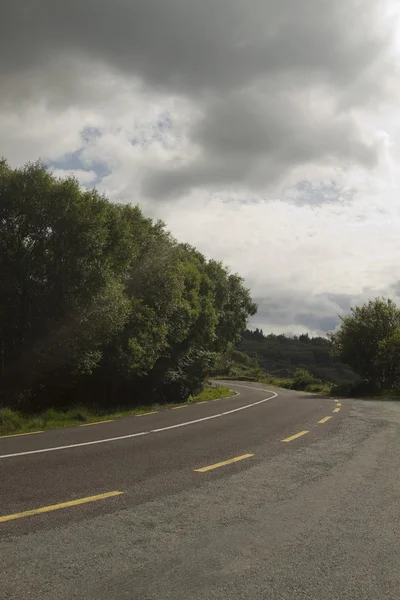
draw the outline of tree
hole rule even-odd
[[[337,332],[330,335],[331,347],[332,354],[344,363],[349,365],[353,370],[372,385],[380,388],[393,386],[399,375],[400,363],[396,362],[399,355],[400,331],[400,312],[393,301],[379,298],[372,300],[360,307],[352,308],[349,314],[341,318],[341,325]]]
[[[398,326],[388,337],[380,341],[378,351],[376,362],[378,368],[380,368],[383,375],[383,379],[387,387],[394,387],[398,388],[400,385],[400,329]]]
[[[39,163],[29,164],[21,169],[12,170],[3,161],[0,171],[0,336],[2,355],[0,400],[9,404],[23,403],[56,382],[59,387],[72,386],[81,373],[90,373],[99,362],[102,347],[124,324],[129,308],[122,283],[122,276],[130,258],[132,241],[117,209],[94,191],[83,192],[74,178],[56,179]]]
[[[40,163],[29,164],[20,169],[10,169],[5,161],[0,161],[0,404],[37,409],[54,402],[64,405],[77,400],[83,403],[102,402],[112,405],[137,401],[178,399],[183,400],[200,388],[214,366],[218,354],[237,342],[246,326],[248,316],[257,310],[241,278],[231,273],[220,263],[208,260],[192,246],[179,243],[166,231],[164,223],[144,217],[139,207],[113,204],[95,190],[81,190],[75,178],[57,179]]]

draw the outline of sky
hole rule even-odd
[[[163,219],[176,238],[193,244],[207,256],[219,259],[242,275],[260,309],[250,324],[267,332],[321,335],[335,329],[348,308],[377,296],[400,298],[400,169],[400,8],[397,0],[147,0],[6,0],[0,23],[0,152],[13,167],[40,158],[59,176],[75,173],[82,186],[95,186],[115,202],[139,204],[146,215]]]

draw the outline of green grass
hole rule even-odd
[[[229,381],[230,380],[242,381],[257,382],[287,389],[292,389],[295,391],[304,391],[310,393],[325,395],[330,395],[333,388],[333,384],[329,382],[317,380],[311,377],[310,383],[304,385],[304,387],[295,387],[295,383],[293,378],[286,378],[270,377],[266,375],[262,375],[258,377],[251,377],[243,375],[222,375],[213,377],[212,379]]]
[[[229,388],[221,386],[222,387],[210,387],[206,388],[195,397],[190,397],[188,402],[191,403],[196,403],[196,402],[213,400],[228,397],[234,395],[234,394]]]
[[[56,428],[61,428],[104,421],[112,419],[116,419],[132,415],[138,415],[149,412],[168,409],[180,406],[232,396],[233,392],[226,387],[206,387],[201,393],[194,397],[191,396],[186,403],[156,404],[144,406],[138,406],[128,409],[111,412],[99,409],[93,409],[83,406],[75,406],[66,411],[54,408],[50,408],[40,413],[33,415],[28,415],[21,412],[7,408],[0,408],[0,436],[2,436],[39,431]]]
[[[332,384],[324,381],[320,382],[318,381],[310,383],[300,390],[295,388],[293,385],[293,379],[289,378],[278,378],[267,377],[260,379],[260,382],[287,389],[292,389],[295,391],[301,391],[318,394],[325,395],[330,395],[332,390]]]

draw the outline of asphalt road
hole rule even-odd
[[[0,439],[0,599],[7,600],[26,598],[115,600],[304,599],[398,600],[400,587],[400,524],[398,514],[400,491],[400,405],[392,402],[339,401],[253,384],[230,384],[240,395],[228,399],[96,425]]]

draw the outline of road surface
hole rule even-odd
[[[399,517],[400,479],[400,407],[397,403],[330,399],[254,384],[228,383],[238,393],[235,397],[101,424],[0,439],[0,596],[2,600],[36,599],[47,600],[212,600],[300,599],[315,600],[398,600],[400,587],[400,522]]]

